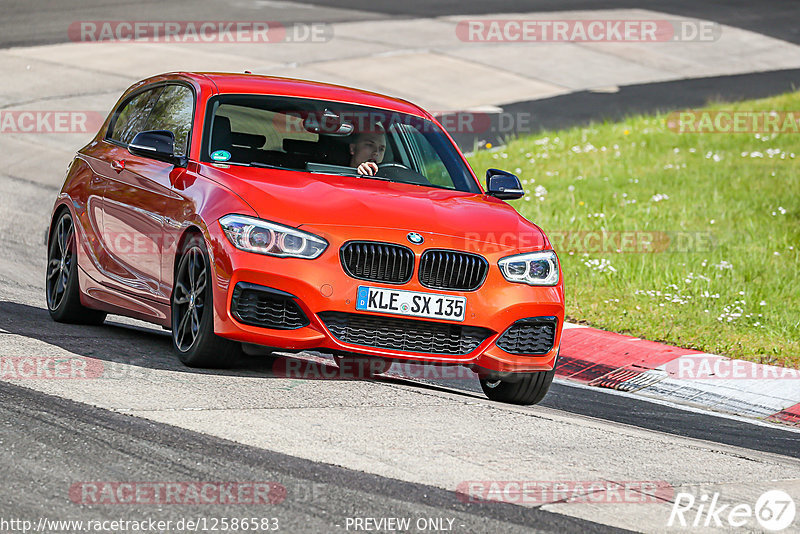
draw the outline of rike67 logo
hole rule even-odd
[[[759,527],[770,532],[778,532],[786,529],[793,525],[796,513],[795,501],[785,492],[780,490],[769,490],[759,496],[754,505],[747,503],[730,503],[720,502],[720,493],[703,493],[699,497],[690,493],[680,492],[676,494],[673,506],[667,523],[667,527],[683,527],[690,530],[694,528],[744,528],[751,529]]]

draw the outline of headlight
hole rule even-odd
[[[328,242],[316,235],[290,227],[251,217],[239,215],[226,215],[219,220],[221,226],[230,242],[238,249],[250,252],[281,257],[293,257],[311,259],[318,257],[328,246]]]
[[[501,259],[498,264],[504,277],[511,282],[525,283],[530,285],[547,286],[557,285],[559,278],[559,269],[557,256],[552,250],[514,255]]]

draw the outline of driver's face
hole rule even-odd
[[[350,166],[357,167],[363,163],[371,161],[379,165],[383,160],[386,148],[386,142],[385,135],[381,133],[363,133],[358,136],[355,143],[350,144],[351,161]]]

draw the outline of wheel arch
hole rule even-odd
[[[175,278],[181,257],[181,252],[184,246],[189,239],[194,236],[199,236],[207,242],[205,234],[198,224],[193,223],[186,227],[179,238],[177,243],[176,250],[173,260],[173,265],[172,269],[173,281]],[[174,293],[174,283],[172,290]]]
[[[45,246],[49,247],[50,242],[55,226],[56,220],[62,215],[64,211],[68,211],[73,220],[74,225],[75,215],[70,207],[67,199],[66,198],[56,203],[53,209],[49,222],[48,229],[47,229]]]

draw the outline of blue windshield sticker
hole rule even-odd
[[[215,161],[228,161],[231,157],[231,153],[225,150],[218,150],[211,153],[211,159]]]

